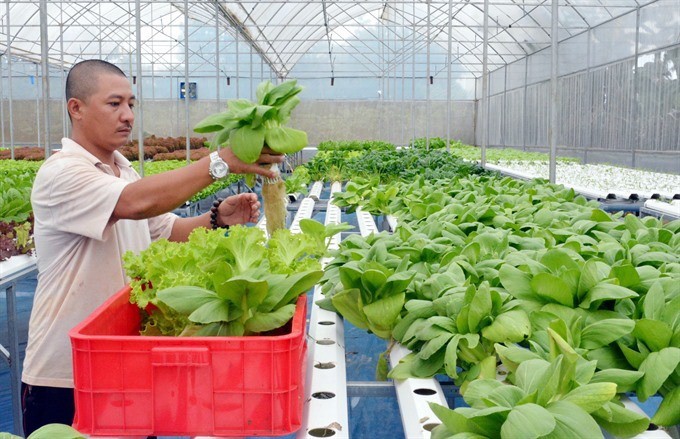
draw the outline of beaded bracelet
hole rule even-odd
[[[229,229],[229,225],[227,225],[221,226],[217,224],[217,219],[218,209],[223,200],[225,199],[219,198],[218,199],[214,201],[212,206],[210,209],[211,212],[210,217],[210,223],[213,230],[215,230],[219,228]]]

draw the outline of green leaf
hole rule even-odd
[[[369,323],[369,328],[377,335],[388,340],[391,336],[391,329],[393,328],[405,302],[405,294],[402,293],[380,299],[375,302],[363,306],[362,310],[366,317]]]
[[[450,377],[454,378],[458,377],[457,369],[458,347],[460,336],[459,334],[455,334],[450,340],[447,345],[445,353],[444,362],[445,371]]]
[[[610,382],[616,384],[617,388],[617,393],[622,393],[631,391],[636,388],[636,384],[644,374],[644,372],[621,369],[610,368],[610,369],[601,370],[596,372],[591,380],[591,383],[595,383]]]
[[[297,86],[297,80],[289,80],[273,87],[267,87],[268,91],[263,95],[261,103],[267,105],[281,105],[283,101],[290,98],[298,93],[302,91],[302,87]]]
[[[499,270],[499,278],[504,288],[515,298],[526,300],[535,300],[536,297],[533,293],[531,286],[531,279],[530,275],[506,263]]]
[[[245,163],[255,163],[259,157],[265,141],[265,129],[261,127],[255,129],[248,125],[246,125],[234,130],[230,133],[229,140],[230,145],[235,155]]]
[[[386,381],[388,377],[388,372],[389,370],[386,352],[381,352],[378,358],[376,369],[376,381]]]
[[[53,439],[57,438],[62,439],[83,439],[86,437],[70,426],[62,424],[53,423],[42,426],[29,435],[28,439]]]
[[[546,409],[552,414],[555,419],[556,423],[555,429],[549,434],[542,439],[584,438],[594,439],[603,437],[601,430],[593,418],[587,413],[579,407],[567,401],[557,401],[548,405]]]
[[[668,347],[656,352],[650,353],[640,366],[638,370],[645,373],[638,385],[637,396],[640,401],[644,402],[651,396],[655,394],[666,380],[680,364],[680,348],[672,347]]]
[[[203,288],[192,286],[177,286],[158,291],[156,295],[161,301],[180,314],[189,315],[204,304],[212,302],[219,299],[215,292]]]
[[[540,356],[531,350],[513,345],[507,346],[497,343],[494,346],[497,353],[502,362],[510,371],[515,372],[520,364],[525,361],[535,359],[540,359]]]
[[[554,416],[545,408],[533,403],[530,403],[517,406],[508,414],[506,422],[501,426],[501,437],[512,438],[523,438],[527,439],[534,438],[538,438],[549,434],[556,428],[556,422]]]
[[[232,315],[229,302],[220,299],[216,299],[204,304],[198,308],[188,316],[189,320],[196,323],[207,324],[217,322],[227,322],[234,319]]]
[[[426,360],[444,348],[454,335],[450,333],[443,333],[426,342],[420,349],[417,355],[424,360]]]
[[[508,387],[508,385],[504,384],[497,380],[493,379],[477,379],[470,382],[463,395],[465,402],[473,408],[486,408],[487,404],[483,401],[491,392],[500,387]]]
[[[470,429],[468,425],[468,418],[458,411],[452,410],[447,407],[431,402],[427,402],[437,418],[442,421],[443,425],[450,431],[455,432],[469,431]]]
[[[258,86],[256,90],[256,97],[258,102],[262,104],[267,96],[274,87],[274,86],[271,82],[271,81],[266,80],[268,81],[262,81]]]
[[[259,312],[254,315],[245,322],[245,330],[251,333],[257,333],[269,331],[283,326],[294,317],[296,309],[296,304],[288,304],[272,312],[267,313]]]
[[[484,283],[477,288],[472,299],[468,313],[468,331],[474,333],[478,332],[479,328],[478,326],[481,320],[490,314],[492,307],[492,303],[488,284]]]
[[[589,290],[579,305],[582,308],[589,308],[593,304],[606,300],[613,300],[627,298],[638,297],[638,294],[627,288],[605,282],[601,282]]]
[[[566,251],[559,249],[553,249],[546,252],[540,260],[542,264],[549,268],[551,272],[556,273],[566,270],[580,270],[580,268],[576,262],[572,259]]]
[[[222,130],[226,125],[232,125],[233,119],[229,113],[224,112],[222,113],[218,113],[208,116],[202,120],[194,127],[194,131],[198,133],[208,133]]]
[[[339,267],[338,272],[339,277],[342,284],[346,289],[353,288],[357,288],[357,289],[361,287],[361,278],[363,271],[352,264],[354,263],[350,262]]]
[[[366,297],[370,297],[373,299],[377,298],[375,293],[385,284],[387,280],[387,276],[381,271],[373,269],[366,269],[361,277],[361,281],[363,288],[366,292]],[[362,292],[362,298],[364,295]]]
[[[323,272],[319,270],[313,271],[304,271],[293,274],[275,282],[269,282],[269,290],[267,295],[258,309],[260,312],[269,312],[282,306],[289,303],[301,294],[307,291],[316,285],[323,275]]]
[[[610,277],[618,278],[620,286],[626,287],[630,287],[636,285],[640,283],[640,278],[636,269],[629,263],[621,265],[612,267]]]
[[[307,145],[308,141],[307,133],[303,131],[287,127],[279,126],[280,127],[268,128],[264,134],[264,139],[269,147],[275,151],[284,154],[291,154],[300,151]]]
[[[600,426],[615,436],[628,437],[634,436],[643,432],[649,427],[649,419],[644,415],[627,409],[610,401],[601,409],[591,414]],[[603,417],[603,413],[608,413],[607,417]]]
[[[626,361],[632,366],[638,370],[647,355],[630,348],[620,341],[615,342],[619,348],[624,356]],[[622,368],[623,366],[618,367]]]
[[[296,95],[285,100],[278,108],[278,112],[277,119],[280,124],[284,125],[288,123],[290,119],[291,112],[301,101]]]
[[[218,292],[221,298],[232,302],[240,307],[245,311],[244,306],[250,309],[258,307],[266,297],[268,292],[268,285],[266,281],[262,280],[258,280],[242,276],[234,276],[226,282],[222,284],[222,288]]]
[[[547,405],[559,392],[560,385],[563,372],[562,369],[565,361],[563,356],[559,356],[551,362],[549,367],[538,380],[536,389],[537,391],[536,403],[542,405]]]
[[[609,344],[630,333],[635,328],[636,324],[633,320],[627,319],[604,319],[587,326],[582,330],[580,347],[587,349],[595,349]]]
[[[664,322],[656,320],[641,319],[635,322],[635,327],[632,333],[636,338],[643,341],[650,350],[655,351],[659,351],[664,348],[668,347],[672,336],[672,332],[669,326]]]
[[[661,282],[654,282],[648,291],[644,298],[643,310],[643,314],[646,319],[655,320],[661,320],[663,313],[665,302],[665,297],[663,287]]]
[[[574,304],[574,299],[573,294],[566,282],[559,277],[549,273],[537,273],[531,281],[531,288],[540,297],[548,301],[558,303],[572,308]]]
[[[663,400],[654,416],[652,417],[651,421],[656,424],[661,426],[670,427],[680,424],[680,410],[678,409],[680,406],[680,386],[675,386],[671,391],[664,396]]]
[[[245,332],[243,324],[239,321],[232,321],[230,322],[218,322],[209,324],[202,327],[196,334],[198,336],[219,336],[223,337],[236,336],[243,336]]]
[[[608,383],[591,383],[577,387],[569,392],[562,400],[571,402],[587,412],[590,413],[598,409],[613,398],[616,394],[617,386],[613,383]]]
[[[600,261],[593,259],[587,260],[582,269],[581,276],[579,281],[578,290],[578,296],[581,300],[589,290],[606,278],[607,274],[610,269],[608,265]]]
[[[542,377],[550,367],[550,363],[548,361],[541,359],[530,359],[519,364],[516,373],[516,385],[526,392],[525,393],[530,394],[539,389],[540,382]]]
[[[514,309],[501,314],[495,318],[492,324],[482,329],[482,336],[488,340],[499,343],[508,342],[521,342],[528,338],[531,334],[531,325],[528,316],[523,310],[518,309]]]
[[[338,310],[342,316],[355,326],[361,329],[367,330],[369,327],[367,319],[360,307],[360,302],[359,300],[360,294],[357,288],[343,290],[332,296],[332,305]]]
[[[494,389],[485,397],[483,397],[483,401],[490,405],[495,405],[510,408],[516,407],[517,403],[528,395],[518,387],[511,385],[504,385]]]
[[[503,407],[488,407],[488,408],[477,410],[471,413],[468,417],[469,421],[468,425],[472,426],[471,431],[490,437],[497,437],[499,431],[506,420],[510,409]]]

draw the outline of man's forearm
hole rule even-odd
[[[208,173],[208,158],[203,158],[195,163],[182,168],[143,178],[126,186],[122,193],[112,215],[114,219],[145,219],[171,211],[190,199],[194,194],[211,184],[213,180]]]

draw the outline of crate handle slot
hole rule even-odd
[[[152,353],[151,361],[153,366],[208,366],[210,363],[210,350],[206,347],[175,347],[155,347],[151,349]]]

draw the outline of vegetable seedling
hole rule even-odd
[[[247,99],[229,100],[227,111],[210,115],[196,125],[194,131],[201,133],[217,132],[214,141],[216,145],[228,144],[236,156],[246,163],[254,163],[259,157],[265,145],[274,151],[283,154],[291,154],[299,151],[307,145],[307,132],[287,127],[291,112],[301,102],[297,95],[303,90],[294,79],[275,86],[269,80],[258,84],[256,104]],[[280,176],[278,167],[275,163],[270,168],[278,175],[274,178],[264,178],[262,191],[268,234],[272,235],[274,231],[285,227],[287,197],[284,183]]]

